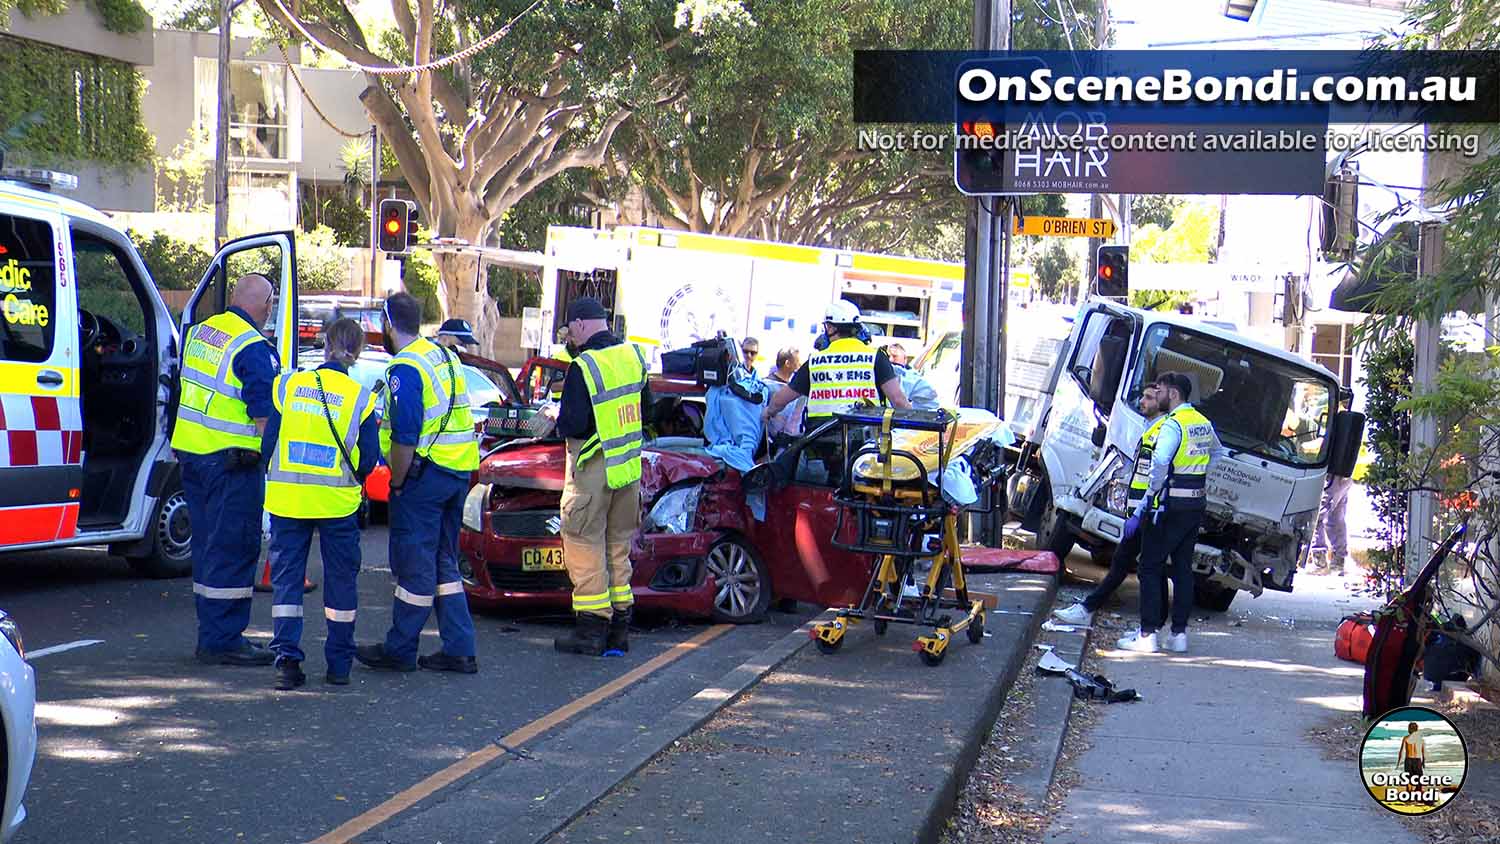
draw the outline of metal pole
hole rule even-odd
[[[220,0],[219,43],[217,79],[218,86],[215,142],[214,207],[216,248],[221,246],[228,240],[228,202],[229,180],[228,161],[230,110],[230,66],[232,42],[232,0]]]
[[[371,137],[371,158],[369,186],[371,231],[370,248],[370,275],[371,297],[379,297],[382,293],[379,276],[380,261],[379,240],[380,223],[378,219],[379,200],[378,185],[380,170],[380,142],[378,126],[373,124],[370,131]]]
[[[1407,549],[1406,569],[1408,580],[1414,577],[1432,551],[1431,534],[1436,507],[1435,496],[1431,491],[1410,492],[1408,504]],[[1413,395],[1429,394],[1433,389],[1441,351],[1441,328],[1439,319],[1417,319],[1414,329],[1414,352]],[[1418,278],[1436,276],[1440,267],[1443,245],[1442,223],[1436,221],[1425,221],[1419,224]],[[1410,454],[1415,456],[1434,446],[1437,440],[1437,421],[1431,414],[1413,412],[1411,422]]]

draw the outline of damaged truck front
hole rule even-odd
[[[1340,388],[1333,374],[1292,354],[1185,316],[1136,310],[1092,300],[1081,306],[1069,340],[1054,370],[1036,436],[1022,446],[1010,506],[1037,535],[1037,545],[1065,558],[1078,543],[1105,560],[1121,537],[1137,444],[1150,423],[1139,411],[1143,388],[1169,370],[1186,374],[1194,388],[1189,402],[1212,421],[1228,455],[1213,462],[1208,483],[1208,510],[1194,554],[1195,600],[1206,609],[1226,610],[1240,589],[1258,596],[1265,588],[1290,592],[1298,561],[1310,540],[1329,466],[1340,475],[1351,473],[1363,433],[1363,415],[1337,411]]]

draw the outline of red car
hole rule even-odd
[[[831,541],[838,515],[831,485],[797,478],[784,487],[765,492],[765,520],[755,519],[740,473],[703,452],[703,389],[692,382],[651,376],[652,404],[645,412],[649,441],[644,451],[641,490],[641,526],[632,544],[633,586],[638,608],[735,623],[759,621],[774,600],[792,599],[826,606],[856,602],[870,575],[870,557],[833,548]],[[564,444],[558,439],[512,439],[484,455],[465,513],[465,528],[461,534],[462,569],[471,606],[482,609],[546,608],[564,610],[571,606],[571,585],[563,564],[559,506],[564,477]],[[793,466],[803,443],[791,445],[780,462]],[[526,400],[538,381],[522,375],[520,388]]]

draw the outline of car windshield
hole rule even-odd
[[[1223,445],[1232,450],[1246,451],[1287,465],[1317,467],[1326,461],[1329,417],[1336,386],[1331,378],[1312,369],[1207,334],[1177,326],[1158,324],[1148,329],[1127,396],[1132,406],[1138,402],[1144,386],[1166,371],[1186,374],[1193,386],[1190,403],[1211,420]]]
[[[960,346],[961,335],[956,332],[944,334],[940,341],[928,349],[914,367],[925,375],[950,369],[957,371]]]

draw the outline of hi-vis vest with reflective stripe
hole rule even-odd
[[[580,369],[589,393],[596,429],[595,434],[585,440],[579,454],[580,465],[601,453],[605,462],[606,482],[611,489],[621,489],[640,479],[643,436],[641,416],[641,393],[645,385],[647,365],[638,347],[632,343],[622,343],[605,348],[582,351],[573,364]]]
[[[875,381],[875,350],[857,338],[841,338],[834,341],[825,349],[814,353],[808,360],[809,386],[806,414],[809,419],[824,419],[853,408],[863,399],[873,403],[880,401],[880,392]]]
[[[374,396],[354,379],[333,369],[290,373],[277,378],[272,399],[281,417],[278,442],[269,464],[265,494],[265,510],[281,517],[308,519],[341,518],[357,511],[361,500],[361,484],[342,455],[333,433],[337,433],[355,468],[359,463],[358,433],[361,424],[374,410]],[[323,412],[325,398],[328,415]],[[322,383],[321,398],[318,381]]]
[[[179,407],[171,444],[174,449],[193,454],[206,454],[231,448],[260,451],[260,438],[241,397],[242,382],[234,373],[232,364],[236,355],[252,344],[268,342],[255,327],[234,313],[227,311],[209,318],[191,328],[183,348]]]
[[[1163,490],[1168,511],[1201,511],[1206,509],[1206,484],[1215,438],[1212,423],[1191,405],[1181,404],[1168,415],[1180,425],[1182,434],[1179,446],[1173,458],[1166,485]]]
[[[1134,470],[1129,486],[1128,497],[1129,507],[1132,513],[1136,505],[1145,498],[1148,488],[1155,447],[1161,428],[1167,417],[1164,413],[1157,416],[1142,436],[1136,455]]]
[[[470,408],[464,370],[455,354],[424,338],[418,338],[390,360],[386,373],[387,385],[391,379],[391,369],[405,363],[418,371],[423,387],[423,422],[416,450],[417,455],[451,470],[463,472],[473,471],[479,464],[478,437]],[[391,446],[393,390],[386,389],[385,411],[380,434],[382,451],[388,456]],[[450,414],[450,395],[453,396]]]

